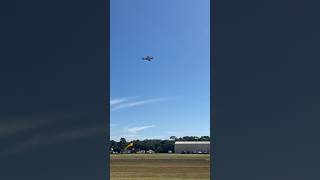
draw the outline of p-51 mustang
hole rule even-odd
[[[153,60],[155,58],[152,56],[146,56],[142,58],[142,60],[149,61]]]

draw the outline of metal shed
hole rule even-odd
[[[210,141],[176,141],[175,144],[175,153],[210,153]]]

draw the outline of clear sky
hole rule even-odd
[[[111,60],[110,64],[111,88],[111,139],[118,140],[121,136],[130,139],[158,138],[166,139],[172,136],[201,136],[210,134],[210,81],[210,17],[209,0],[134,0],[111,0],[111,22],[110,26],[111,34]],[[155,57],[155,61],[149,62],[141,60],[144,55],[150,55]]]

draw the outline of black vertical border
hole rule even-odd
[[[103,107],[107,110],[105,111],[106,121],[106,150],[105,148],[106,156],[106,171],[107,171],[106,175],[107,175],[106,179],[110,180],[110,155],[109,151],[110,143],[110,96],[110,10],[110,0],[105,0],[105,6],[106,8],[104,16],[105,16],[105,22],[102,23],[105,24],[105,32],[104,36],[105,42],[105,52],[104,56],[105,60],[104,59],[106,71],[104,75],[105,79],[105,98],[104,96],[105,102],[105,107]]]
[[[214,174],[214,164],[215,155],[214,151],[215,143],[214,133],[215,121],[215,110],[214,112],[215,104],[215,95],[214,88],[216,87],[215,82],[216,75],[215,70],[215,65],[214,54],[215,56],[214,49],[214,4],[215,0],[210,0],[210,142],[210,169],[210,179],[213,180]]]

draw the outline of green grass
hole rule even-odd
[[[190,180],[210,180],[210,155],[204,154],[112,154],[110,158],[111,163],[110,166],[111,176],[111,180],[183,180],[181,179]]]

